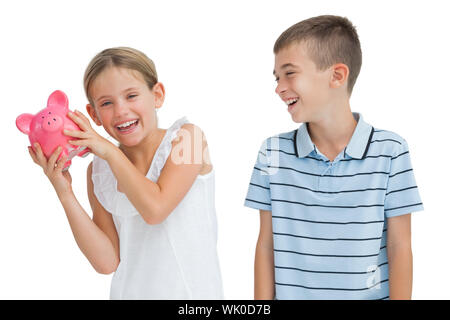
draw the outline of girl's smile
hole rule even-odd
[[[134,132],[138,124],[139,120],[137,119],[133,120],[127,121],[122,121],[120,124],[115,126],[115,127],[119,134],[128,134]]]
[[[117,140],[122,145],[128,147],[138,146],[150,136],[152,132],[157,130],[157,121],[155,109],[162,105],[162,100],[161,95],[153,93],[163,87],[158,82],[153,88],[154,90],[149,89],[141,74],[129,69],[118,67],[109,67],[102,72],[92,83],[91,92],[95,106],[96,123],[103,126],[110,136]]]

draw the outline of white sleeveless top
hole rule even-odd
[[[120,246],[120,263],[112,279],[110,299],[223,299],[222,283],[217,252],[217,224],[215,210],[214,170],[204,175],[198,175],[191,188],[179,204],[162,223],[155,225],[147,224],[125,195],[117,190],[117,181],[106,161],[95,156],[93,162],[92,177],[95,195],[103,207],[112,215],[119,238]],[[156,183],[171,151],[172,142],[181,126],[187,122],[186,117],[177,121],[169,128],[156,152],[146,177]]]

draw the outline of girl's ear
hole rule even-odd
[[[165,96],[165,89],[162,83],[158,82],[153,86],[153,87],[152,91],[155,97],[155,108],[160,108],[163,104]]]
[[[99,118],[95,109],[96,108],[89,104],[87,104],[86,107],[86,109],[92,120],[99,126],[103,125]]]
[[[56,107],[61,108],[68,109],[68,99],[65,93],[59,90],[55,90],[49,97],[47,103],[47,107]]]

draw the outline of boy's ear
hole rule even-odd
[[[165,95],[165,89],[162,83],[158,82],[157,82],[152,89],[152,91],[155,97],[155,108],[160,108],[162,105],[164,101]]]
[[[102,124],[102,123],[97,115],[97,113],[95,109],[92,105],[88,104],[86,105],[86,109],[92,120],[99,126],[103,125]]]
[[[349,74],[349,70],[348,66],[342,63],[338,63],[338,64],[333,65],[332,70],[331,87],[334,88],[338,88],[344,85],[347,81]]]

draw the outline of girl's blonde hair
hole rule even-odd
[[[150,90],[151,90],[158,81],[157,73],[153,61],[140,51],[129,47],[116,47],[106,49],[97,54],[90,62],[84,74],[84,89],[88,100],[91,105],[94,106],[94,104],[89,90],[93,82],[101,72],[110,67],[121,67],[137,71],[142,75]]]

